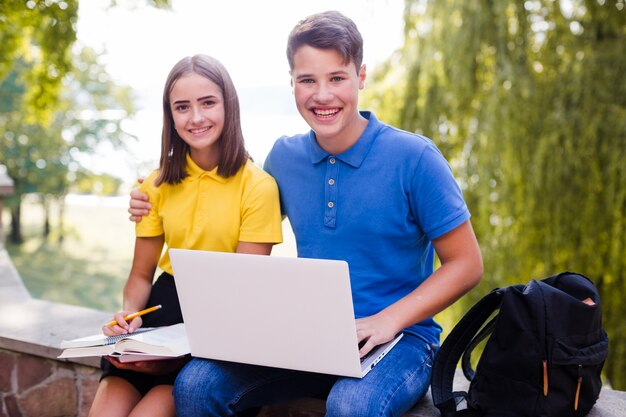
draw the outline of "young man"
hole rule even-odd
[[[482,259],[469,219],[469,213],[446,160],[429,139],[394,128],[377,120],[373,113],[358,111],[358,95],[366,80],[361,36],[354,22],[336,11],[312,15],[298,23],[289,36],[287,51],[297,109],[312,129],[309,133],[279,139],[266,159],[265,168],[276,180],[279,187],[283,212],[291,221],[300,257],[340,259],[349,263],[358,336],[362,355],[402,331],[405,336],[363,380],[194,358],[181,372],[173,390],[178,416],[233,416],[248,408],[303,396],[327,395],[327,416],[400,416],[419,400],[428,389],[433,358],[438,345],[441,328],[432,317],[455,301],[478,283],[482,275]],[[131,215],[142,215],[144,206],[136,199],[132,202]],[[434,251],[438,256],[442,266],[434,271]]]

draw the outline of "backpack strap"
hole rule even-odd
[[[461,319],[444,341],[434,361],[431,379],[431,392],[434,404],[439,410],[443,417],[459,417],[465,415],[470,415],[468,410],[456,411],[457,403],[467,396],[467,392],[453,392],[453,382],[457,365],[462,355],[473,339],[476,341],[475,335],[494,311],[499,308],[507,288],[502,289],[496,288],[479,300]],[[483,339],[491,332],[483,332]]]
[[[462,369],[464,374],[468,381],[473,380],[475,373],[471,363],[471,355],[476,346],[480,344],[483,340],[487,338],[492,334],[495,327],[496,321],[498,314],[497,314],[486,324],[485,324],[475,337],[471,341],[468,345],[463,354],[461,361]]]

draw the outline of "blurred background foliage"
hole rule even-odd
[[[388,123],[431,137],[451,162],[472,213],[472,221],[484,256],[485,274],[479,291],[474,291],[454,307],[461,313],[491,288],[538,279],[566,269],[582,273],[595,281],[602,295],[604,323],[610,335],[610,355],[605,374],[613,386],[626,390],[626,312],[623,299],[626,289],[626,16],[624,0],[563,0],[503,1],[405,0],[405,45],[388,59],[386,66],[369,77],[365,101]]]
[[[89,191],[115,194],[121,182],[111,175],[99,175],[96,180],[86,165],[80,163],[83,156],[97,151],[104,143],[115,148],[121,148],[134,137],[126,132],[122,124],[136,112],[131,89],[127,86],[117,85],[107,73],[103,64],[99,62],[99,52],[76,44],[76,24],[79,0],[4,0],[0,5],[0,109],[0,164],[14,182],[15,194],[5,201],[11,212],[11,225],[8,238],[11,243],[23,242],[21,215],[22,197],[26,194],[36,194],[44,207],[45,219],[44,235],[49,233],[49,205],[53,200],[60,204],[60,220],[62,225],[64,196],[71,190],[84,193],[87,183],[101,184]],[[157,7],[168,7],[170,2],[162,0],[142,1]],[[111,8],[117,4],[111,0]]]
[[[626,20],[625,0],[405,0],[405,43],[370,77],[361,102],[390,124],[431,137],[451,163],[465,194],[485,260],[485,276],[479,287],[441,316],[448,330],[477,299],[492,288],[541,278],[563,270],[579,271],[593,279],[601,292],[605,325],[610,335],[610,355],[605,368],[607,383],[626,391],[626,304],[622,301],[626,288]],[[15,181],[16,195],[6,203],[11,211],[10,242],[21,242],[20,207],[24,195],[35,196],[42,206],[46,224],[51,200],[63,209],[63,197],[71,190],[115,194],[120,183],[114,177],[93,174],[80,163],[82,154],[95,152],[103,142],[119,148],[132,138],[124,129],[124,120],[135,113],[131,88],[114,84],[99,61],[99,52],[76,45],[75,25],[79,0],[5,0],[0,2],[0,163]],[[157,7],[169,7],[168,0],[137,1]],[[103,295],[112,291],[107,286],[100,290]]]

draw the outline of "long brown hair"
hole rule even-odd
[[[184,142],[175,129],[170,100],[170,93],[176,81],[187,74],[194,73],[205,77],[217,85],[221,90],[224,100],[224,126],[219,141],[221,151],[216,172],[222,177],[227,178],[236,174],[249,158],[245,145],[241,126],[239,102],[237,93],[231,78],[225,67],[215,58],[205,55],[194,55],[180,60],[172,69],[167,78],[163,93],[163,120],[161,152],[159,173],[155,181],[157,186],[163,183],[174,184],[180,183],[188,174],[185,168],[186,164],[186,156],[190,147]]]

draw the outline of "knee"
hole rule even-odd
[[[173,394],[175,398],[187,399],[189,395],[193,395],[195,390],[192,389],[197,382],[196,380],[197,376],[197,364],[192,360],[183,367],[176,378],[173,390]]]
[[[220,401],[212,398],[212,394],[217,391],[211,388],[216,386],[213,380],[212,374],[207,367],[208,365],[201,360],[192,359],[181,371],[176,379],[173,390],[174,401],[177,415],[182,416],[209,415],[223,415],[219,412],[215,413],[213,409],[215,404],[219,404]]]
[[[181,378],[182,371],[176,379],[173,389],[173,395],[176,403],[180,402],[178,400],[182,399],[190,392],[189,387],[190,386],[189,381],[185,378]]]
[[[364,407],[359,403],[349,403],[333,402],[331,403],[327,401],[326,417],[372,417],[372,414]]]
[[[344,391],[338,392],[335,389],[335,392],[331,392],[327,398],[326,405],[326,417],[371,417],[381,415],[372,408],[375,404],[375,400],[366,398],[362,392],[357,394],[356,392],[352,393]]]
[[[173,392],[175,407],[178,415],[188,415],[185,405],[196,401],[191,399],[199,393],[194,389],[194,384],[192,376],[194,372],[189,367],[194,365],[190,361],[179,373],[175,381]]]

